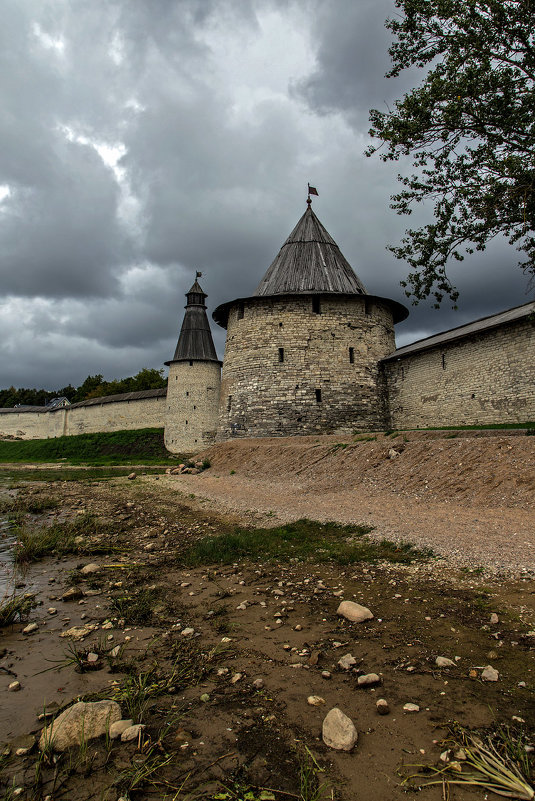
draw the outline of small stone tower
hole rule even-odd
[[[386,427],[388,416],[386,389],[381,377],[379,361],[395,349],[393,324],[408,316],[407,309],[395,301],[369,294],[313,211],[309,196],[307,209],[284,244],[253,295],[222,304],[213,313],[214,320],[227,330],[219,412],[218,441],[237,436],[260,437],[323,433],[348,433],[356,429],[377,430]]]
[[[216,434],[220,387],[221,363],[217,357],[206,313],[205,294],[197,280],[186,294],[187,302],[181,330],[173,359],[165,363],[169,368],[166,418],[164,440],[166,448],[173,453],[193,453],[213,443]]]

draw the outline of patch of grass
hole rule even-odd
[[[10,625],[16,622],[26,620],[32,610],[38,605],[35,600],[35,596],[30,594],[18,595],[13,594],[0,599],[0,628]]]
[[[112,597],[110,607],[113,613],[118,617],[124,619],[127,624],[136,625],[143,625],[151,622],[154,614],[154,608],[159,599],[159,593],[155,590],[147,589],[143,589],[135,593],[127,593],[123,595]]]
[[[302,519],[292,523],[272,528],[250,529],[238,528],[231,532],[203,538],[181,555],[186,565],[193,566],[204,564],[231,564],[241,559],[310,560],[347,564],[385,560],[397,563],[407,563],[432,557],[430,549],[420,550],[408,543],[396,543],[386,540],[376,542],[365,536],[373,527],[363,525],[357,526],[346,526],[332,522],[323,523],[306,519]]]
[[[31,462],[53,462],[66,460],[72,464],[166,464],[172,457],[164,446],[163,429],[155,428],[79,435],[38,440],[0,441],[0,462],[10,463]]]
[[[34,498],[30,497],[18,496],[14,498],[6,500],[0,502],[0,513],[12,515],[19,515],[28,513],[33,514],[42,514],[43,512],[55,509],[59,506],[59,500],[52,497],[40,497]]]
[[[378,440],[376,435],[366,435],[358,436],[354,435],[354,441],[357,442],[369,442]]]
[[[113,524],[103,523],[93,514],[87,514],[68,522],[58,523],[51,526],[35,527],[19,526],[13,530],[16,541],[14,549],[14,558],[17,563],[27,563],[37,561],[49,555],[83,554],[88,555],[111,553],[117,551],[112,544],[104,542],[92,542],[91,538],[100,538],[104,540],[114,532]],[[85,541],[78,541],[81,536]]]

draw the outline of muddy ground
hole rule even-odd
[[[44,799],[195,798],[243,799],[332,798],[365,801],[405,798],[407,787],[401,783],[411,764],[438,764],[449,721],[482,731],[506,723],[528,749],[535,737],[534,673],[535,583],[530,576],[481,567],[481,560],[470,569],[443,556],[406,565],[357,563],[349,566],[317,561],[279,563],[267,560],[185,568],[183,555],[191,543],[242,525],[269,521],[270,510],[231,510],[202,495],[208,479],[224,475],[215,455],[214,466],[199,476],[118,478],[104,482],[87,481],[19,484],[18,495],[58,499],[59,508],[31,519],[32,525],[72,520],[93,512],[106,528],[106,542],[115,552],[97,555],[99,535],[79,546],[87,553],[41,560],[17,576],[18,592],[35,591],[39,604],[28,619],[39,626],[35,634],[23,635],[24,622],[0,630],[0,742],[4,743],[0,766],[0,798]],[[116,698],[124,715],[147,725],[140,741],[125,743],[100,738],[47,763],[32,744],[44,725],[37,716],[57,704],[60,709],[77,699]],[[360,738],[350,754],[329,749],[321,739],[323,718],[332,707],[338,707],[353,720]],[[335,613],[342,599],[358,601],[371,609],[375,618],[359,624],[346,621]],[[449,786],[451,800],[486,798],[485,790]],[[357,676],[374,672],[381,677],[378,686],[359,688]],[[64,636],[70,628],[94,625],[82,640]],[[439,784],[421,791],[431,801],[447,797]],[[498,670],[498,681],[484,682],[481,673],[488,664]],[[530,509],[530,499],[517,497],[502,507]],[[337,662],[348,653],[357,660],[345,671]],[[378,715],[377,699],[386,698],[391,713]],[[87,652],[97,653],[96,670],[87,670]],[[449,657],[455,666],[437,668],[436,656]],[[93,561],[100,570],[84,576],[79,569]],[[61,599],[70,586],[80,591],[78,599]],[[404,712],[405,703],[417,704],[420,712]],[[17,693],[6,689],[16,679],[22,686]],[[325,702],[310,706],[308,696],[318,696]],[[413,517],[418,518],[419,503],[412,497]],[[15,753],[21,745],[32,748],[25,756]],[[72,660],[75,651],[84,672]],[[407,500],[407,486],[398,488]]]

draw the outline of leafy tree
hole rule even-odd
[[[451,258],[463,260],[465,254],[484,249],[489,241],[502,234],[525,255],[521,263],[527,273],[535,273],[535,2],[531,0],[395,0],[402,15],[385,23],[396,38],[389,51],[393,65],[386,77],[398,76],[405,69],[415,67],[427,70],[421,84],[407,93],[390,112],[370,111],[371,134],[382,142],[369,148],[367,156],[379,151],[382,161],[397,160],[404,155],[412,155],[415,173],[398,177],[404,189],[391,197],[392,207],[400,214],[410,214],[415,203],[432,202],[435,220],[417,229],[408,229],[399,246],[390,248],[397,258],[406,260],[413,270],[402,284],[415,302],[433,295],[437,307],[446,294],[454,303],[459,295],[447,276],[446,266]]]

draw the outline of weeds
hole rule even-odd
[[[32,497],[18,496],[14,498],[5,500],[0,502],[0,513],[9,514],[11,517],[15,515],[18,519],[20,515],[27,514],[41,514],[47,511],[58,508],[59,504],[58,499],[51,497],[32,498]]]
[[[154,607],[158,599],[159,595],[157,591],[148,589],[142,589],[136,594],[126,594],[121,596],[117,596],[111,599],[110,609],[120,618],[123,618],[128,624],[137,625],[143,625],[148,623],[152,620],[154,613]]]
[[[446,762],[441,767],[417,765],[411,765],[406,767],[416,767],[433,778],[422,780],[422,772],[405,776],[403,784],[419,788],[435,784],[452,784],[477,787],[506,797],[529,801],[535,798],[535,792],[528,779],[530,768],[525,748],[527,741],[522,733],[513,732],[508,726],[499,726],[490,733],[475,733],[455,722],[448,726],[450,736],[442,743],[449,748],[445,754]]]
[[[386,540],[376,542],[364,536],[374,528],[366,525],[346,526],[332,522],[323,523],[305,519],[278,527],[259,529],[239,529],[213,537],[205,537],[185,552],[183,559],[188,566],[207,564],[230,564],[244,558],[280,560],[294,559],[301,560],[331,561],[340,564],[352,564],[358,562],[374,562],[385,560],[396,563],[407,563],[432,557],[430,549],[420,550],[408,543],[396,543]]]
[[[27,619],[31,611],[38,605],[35,600],[35,595],[30,594],[18,595],[13,594],[0,600],[0,628],[10,625],[18,621],[22,621]]]
[[[12,531],[17,539],[14,550],[14,558],[17,563],[25,563],[37,561],[48,555],[85,554],[102,554],[116,552],[116,548],[108,543],[91,542],[90,538],[100,538],[104,539],[115,531],[111,524],[101,522],[95,515],[89,513],[70,521],[37,528],[33,527],[19,526]],[[83,543],[79,538],[83,538],[87,540]]]

